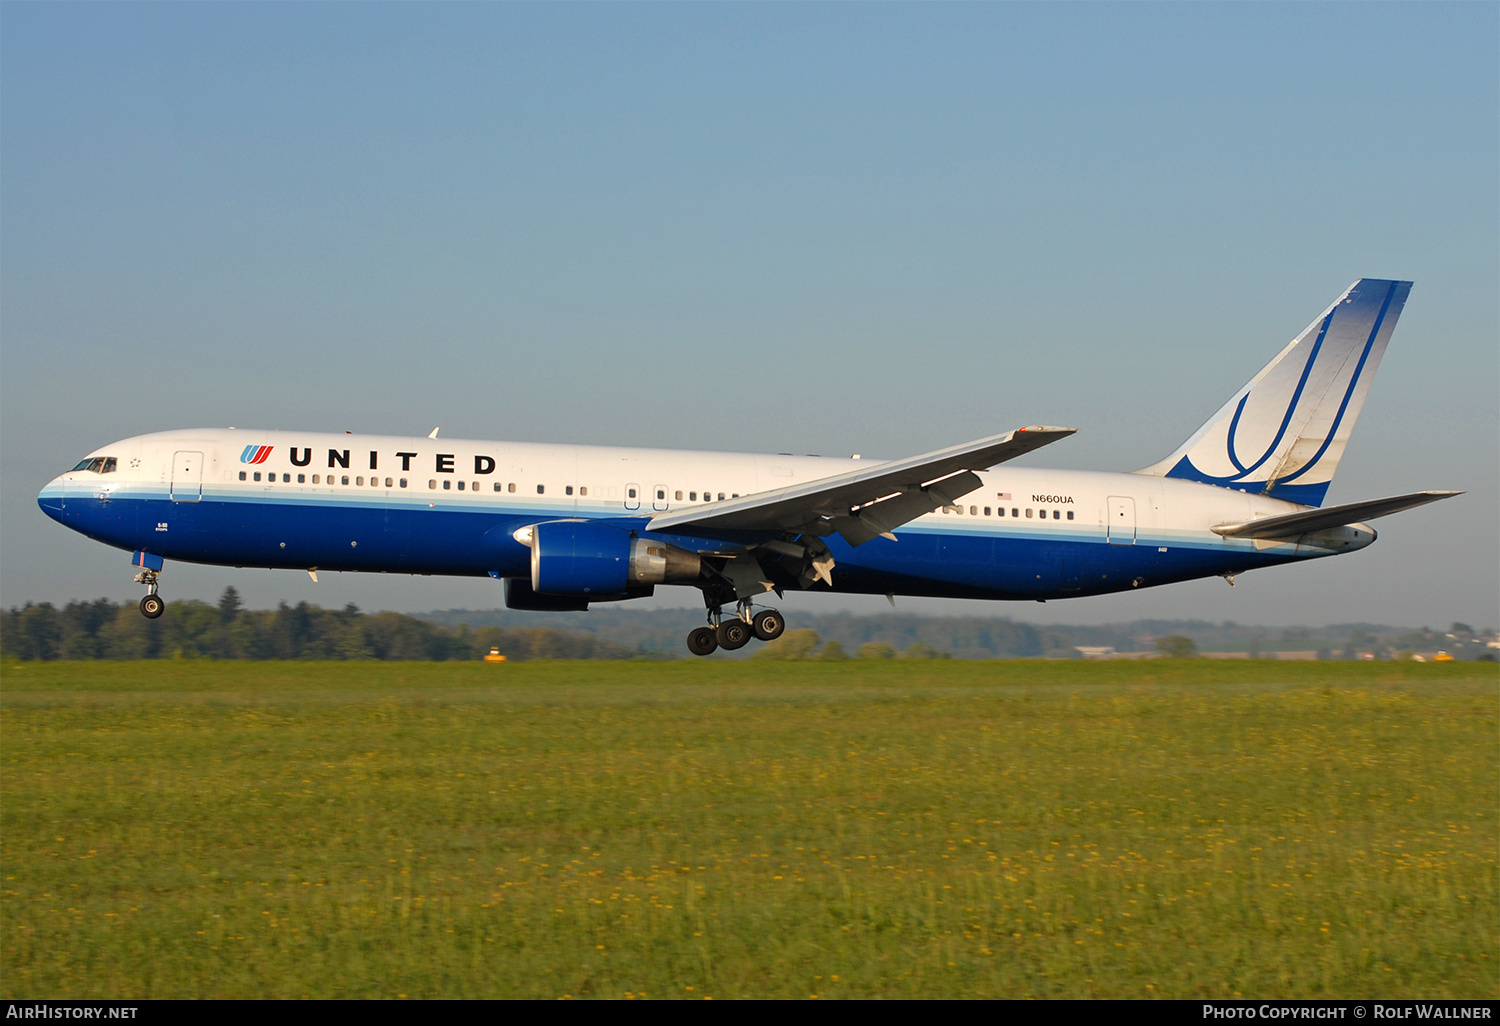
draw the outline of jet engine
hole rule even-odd
[[[660,541],[640,537],[634,532],[617,526],[586,520],[561,520],[536,524],[516,532],[517,540],[531,547],[531,587],[537,595],[573,596],[595,601],[646,593],[655,584],[697,581],[702,569],[698,555]]]

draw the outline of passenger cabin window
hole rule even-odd
[[[247,472],[243,471],[239,471],[239,480],[244,482],[247,478]]]
[[[717,499],[722,502],[725,498],[725,493],[718,493]]]
[[[588,488],[585,486],[580,486],[579,493],[581,497],[586,497],[588,494]]]
[[[465,490],[465,482],[459,481],[457,484],[458,490]],[[447,488],[449,482],[445,481],[444,483],[444,487]]]
[[[987,517],[991,516],[991,507],[984,507],[983,515]]]
[[[260,472],[254,472],[253,476],[253,480],[257,482],[261,481],[261,476],[262,476]]]
[[[476,492],[480,490],[480,485],[478,481],[471,482],[471,490]]]
[[[442,483],[442,488],[445,490],[450,490],[452,482],[448,479],[444,479]]]
[[[542,484],[538,484],[536,487],[537,494],[544,494],[545,490],[545,486]]]
[[[637,488],[628,488],[627,493],[628,497],[633,499],[637,497]]]
[[[399,488],[405,488],[409,485],[407,479],[403,478],[399,480]]]
[[[1011,517],[1019,517],[1020,513],[1018,508],[1012,508],[1010,513]]]
[[[1025,512],[1026,518],[1033,518],[1033,511],[1031,508],[1027,508]]]
[[[356,476],[356,486],[364,486],[364,476]]]
[[[697,492],[692,490],[689,494],[689,500],[695,502],[697,501]]]
[[[573,486],[565,486],[565,495],[573,496],[574,490]]]
[[[659,488],[656,492],[656,497],[659,501],[665,499],[665,490]]]
[[[341,484],[345,486],[349,485],[349,477],[346,475],[341,475]]]
[[[429,489],[436,489],[437,485],[436,480],[430,478],[429,483]]]
[[[683,493],[680,489],[674,492],[676,502],[677,501],[681,501],[683,498]]]
[[[1056,520],[1061,519],[1061,513],[1057,510],[1053,510],[1053,519]]]
[[[306,475],[302,473],[297,474],[297,483],[306,483]]]
[[[311,480],[313,484],[320,484],[320,475],[314,474]]]
[[[515,493],[517,488],[516,484],[514,482],[507,484],[507,489],[508,493]]]

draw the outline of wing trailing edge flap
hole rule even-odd
[[[865,505],[850,513],[829,518],[826,526],[839,534],[853,547],[878,537],[896,540],[894,529],[943,506],[952,504],[960,497],[980,487],[983,481],[973,471],[964,471],[919,487],[893,494]]]
[[[1462,494],[1458,491],[1425,491],[1332,507],[1312,509],[1239,523],[1223,524],[1209,528],[1215,533],[1225,537],[1262,539],[1291,538],[1322,530],[1354,524]]]
[[[990,468],[1074,433],[1076,428],[1029,426],[902,460],[886,462],[793,486],[657,515],[648,523],[648,530],[682,532],[757,531],[825,536],[837,532],[854,546],[881,536],[892,537],[894,529],[981,486],[975,471]]]

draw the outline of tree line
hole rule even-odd
[[[135,603],[116,603],[106,599],[70,602],[59,610],[50,603],[31,604],[0,612],[0,654],[17,660],[55,660],[191,658],[285,660],[475,660],[495,650],[512,660],[551,659],[623,659],[639,654],[620,644],[596,638],[593,634],[548,628],[444,627],[397,612],[364,613],[352,604],[339,611],[301,603],[261,611],[243,610],[237,591],[230,586],[215,606],[198,600],[172,601],[165,616],[151,621],[141,616]]]

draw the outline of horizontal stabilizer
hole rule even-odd
[[[980,486],[979,478],[971,473],[964,477],[962,472],[988,469],[1076,432],[1076,428],[1031,426],[901,460],[885,462],[797,485],[656,515],[647,526],[652,531],[764,531],[826,534],[837,529],[854,546],[881,535]],[[854,523],[854,509],[878,502],[865,522]],[[896,496],[916,492],[919,496],[904,502]],[[958,476],[959,482],[942,481]]]
[[[1362,522],[1461,494],[1457,491],[1425,491],[1399,496],[1372,500],[1333,507],[1313,509],[1239,523],[1218,525],[1210,529],[1223,537],[1266,539],[1291,538],[1318,531]]]

